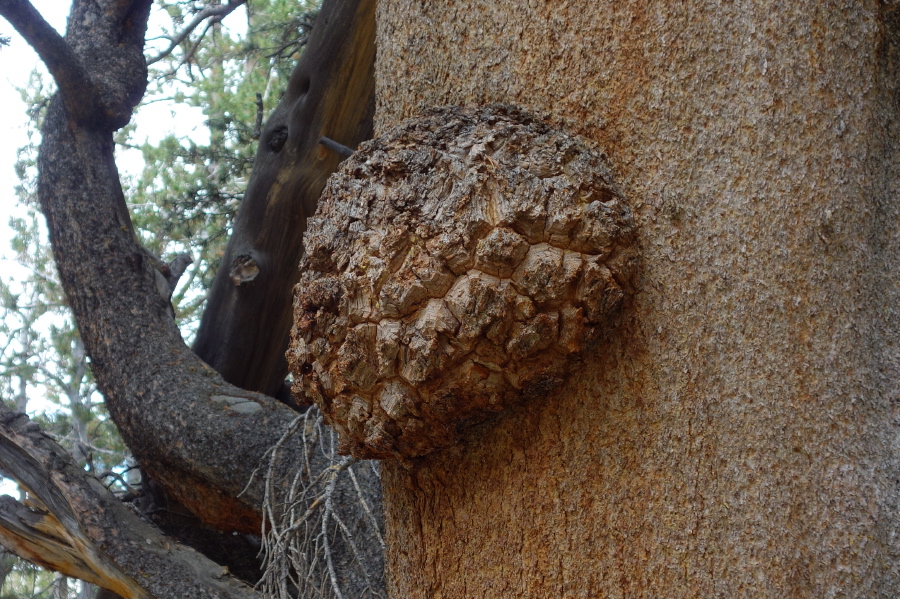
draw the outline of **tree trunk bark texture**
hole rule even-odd
[[[897,197],[900,190],[900,19],[896,2],[567,2],[381,0],[378,9],[376,132],[382,133],[429,105],[520,104],[605,150],[636,216],[641,267],[620,328],[556,396],[532,400],[466,433],[460,444],[406,466],[387,461],[383,473],[391,591],[394,597],[887,597],[900,596],[900,429],[897,346],[900,257]]]

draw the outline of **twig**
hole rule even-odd
[[[240,6],[246,3],[246,0],[230,0],[226,5],[209,5],[199,12],[190,23],[173,37],[170,40],[170,45],[164,50],[155,56],[147,60],[148,66],[158,62],[173,52],[204,20],[209,19],[212,21],[220,21]]]
[[[107,470],[97,475],[98,479],[112,478],[118,481],[125,487],[126,491],[135,495],[140,495],[139,491],[129,484],[122,476],[115,472],[110,470]],[[103,485],[110,490],[113,484],[112,482],[107,485]]]
[[[354,562],[369,590],[364,596],[378,596],[377,587],[350,529],[337,511],[338,486],[344,472],[348,473],[365,513],[365,527],[372,526],[379,543],[384,546],[377,519],[364,499],[352,467],[359,462],[355,458],[338,456],[336,438],[324,424],[323,417],[316,407],[312,407],[293,421],[288,430],[270,454],[270,467],[267,473],[262,558],[265,565],[264,575],[258,586],[266,596],[275,599],[287,599],[298,596],[344,598],[346,591],[338,574],[338,561],[343,568]],[[298,465],[285,496],[276,499],[272,477],[280,450],[291,437],[298,437],[303,449],[304,461]],[[341,542],[352,557],[351,563],[335,559],[337,541]],[[325,460],[324,466],[316,454],[320,454]]]
[[[319,141],[320,144],[346,158],[351,156],[354,152],[354,150],[325,136],[322,136]]]
[[[348,473],[352,481],[357,494],[358,499],[370,521],[383,551],[386,551],[386,545],[380,530],[377,520],[374,515],[364,497],[360,486],[353,470],[348,468]]]
[[[292,40],[283,44],[270,53],[265,54],[266,58],[282,57],[285,51],[291,47],[292,50],[291,54],[302,48],[307,44],[309,37],[308,35]]]
[[[334,491],[334,487],[336,483],[337,477],[333,477],[326,490],[325,514],[322,519],[322,538],[324,549],[324,553],[333,592],[338,599],[343,599],[333,562],[333,557],[331,552],[327,525],[333,510],[333,506],[330,500],[330,496]]]

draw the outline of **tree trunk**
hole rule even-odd
[[[641,268],[621,326],[556,396],[530,401],[467,433],[460,444],[407,466],[388,461],[383,473],[391,592],[394,597],[837,597],[892,597],[900,595],[898,352],[898,249],[900,20],[896,6],[875,2],[689,2],[545,3],[475,0],[465,4],[379,1],[376,131],[383,132],[428,105],[507,103],[521,105],[600,146],[609,156],[637,218]]]

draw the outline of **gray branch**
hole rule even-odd
[[[246,3],[246,0],[231,0],[228,4],[222,5],[209,5],[199,12],[195,16],[183,29],[170,39],[170,45],[164,50],[155,56],[147,60],[147,64],[151,65],[161,60],[173,52],[176,47],[180,44],[202,23],[207,19],[219,21],[228,15],[240,6]]]

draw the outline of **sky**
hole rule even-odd
[[[18,211],[15,187],[18,181],[14,168],[18,149],[28,143],[25,125],[28,121],[25,104],[21,99],[19,89],[27,84],[30,74],[40,63],[38,57],[8,23],[0,18],[0,34],[10,38],[10,44],[0,50],[0,112],[4,117],[0,122],[0,257],[8,253],[11,231],[8,226],[9,218]],[[61,8],[64,3],[57,0],[32,0],[33,4],[59,32],[65,29],[65,13]],[[14,274],[16,267],[7,260],[2,260],[4,277]]]
[[[18,148],[28,143],[25,127],[27,122],[26,107],[17,89],[26,85],[31,71],[40,64],[37,56],[6,22],[0,19],[0,34],[10,38],[10,44],[0,50],[0,114],[6,115],[0,122],[0,265],[5,279],[17,276],[18,265],[4,256],[9,253],[9,243],[12,233],[8,225],[9,219],[18,209],[15,188],[18,181],[14,168]],[[59,9],[60,1],[31,0],[58,31],[64,29],[64,15]],[[17,486],[10,480],[0,479],[0,494],[17,495]]]

